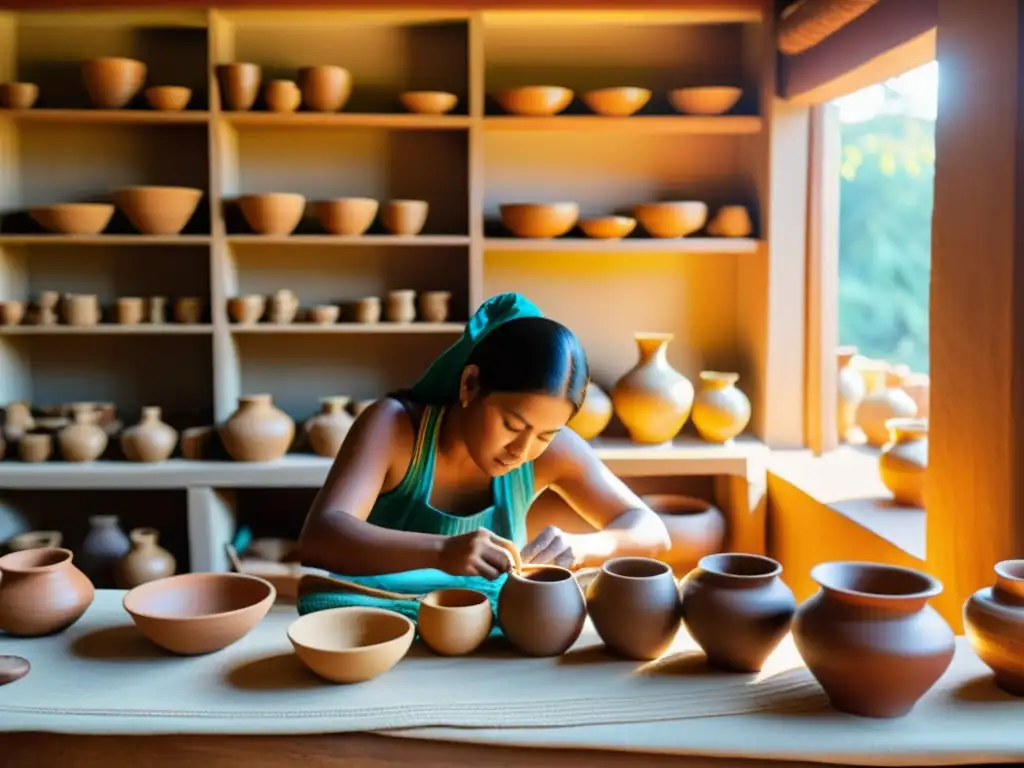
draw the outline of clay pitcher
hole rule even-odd
[[[117,564],[115,571],[115,581],[119,589],[131,589],[141,584],[174,575],[176,568],[176,560],[169,552],[158,545],[159,533],[155,528],[134,528],[129,535],[131,549]]]
[[[307,420],[304,426],[310,446],[317,455],[329,458],[335,458],[355,419],[345,410],[351,399],[347,396],[333,396],[321,399],[321,412]]]
[[[998,563],[995,567],[996,580],[994,586],[980,589],[966,601],[963,610],[965,633],[976,654],[994,673],[996,685],[1012,695],[1024,696],[1024,560],[1009,560]]]
[[[921,419],[911,419],[898,418],[887,421],[891,439],[883,448],[879,458],[879,472],[884,485],[892,494],[897,505],[921,508],[925,508],[927,465],[928,467],[928,421]]]
[[[75,623],[92,603],[95,593],[94,586],[86,576],[72,564],[72,551],[60,548],[38,548],[8,554],[0,559],[0,629],[14,636],[34,637],[52,634],[63,630]]]
[[[857,353],[857,346],[840,346],[836,351],[838,369],[837,376],[837,427],[838,439],[842,441],[847,439],[850,432],[856,425],[856,414],[860,403],[866,394],[866,387],[864,378],[860,372],[851,366],[851,362]]]
[[[587,386],[583,402],[579,410],[568,422],[568,426],[585,440],[589,441],[599,436],[609,424],[613,414],[612,402],[608,396],[598,385],[591,381]]]
[[[99,458],[107,448],[109,439],[105,430],[97,424],[100,414],[92,405],[81,404],[75,406],[72,424],[62,429],[58,435],[58,444],[61,456],[68,462],[90,462]]]
[[[128,461],[151,463],[164,461],[170,457],[178,442],[178,432],[163,421],[161,407],[149,406],[142,409],[140,423],[125,430],[120,437],[121,447]]]
[[[660,657],[671,645],[679,629],[680,617],[678,588],[669,566],[656,560],[639,557],[621,557],[605,562],[587,590],[587,609],[596,630],[607,647],[614,652],[627,658],[639,660],[651,660]]]
[[[226,422],[219,427],[218,432],[225,450],[235,461],[258,462],[273,461],[285,455],[291,445],[295,434],[295,423],[288,415],[274,407],[271,394],[258,394],[239,397],[239,407]]]
[[[634,442],[644,444],[661,444],[672,440],[687,422],[693,404],[694,390],[689,380],[672,368],[667,359],[667,348],[674,335],[669,333],[639,333],[634,336],[639,352],[639,362],[616,383],[611,396],[615,412],[626,428]]]
[[[905,716],[946,670],[954,655],[954,634],[948,624],[927,601],[943,591],[940,581],[913,569],[868,562],[832,562],[816,565],[810,574],[822,589],[801,605],[793,623],[793,637],[800,654],[836,709],[851,714],[879,719]]]
[[[692,412],[693,423],[701,437],[708,442],[725,443],[739,435],[748,424],[751,414],[751,404],[746,395],[735,386],[739,378],[739,373],[704,371],[700,373],[701,386],[695,397]]]
[[[567,569],[552,567],[531,571],[527,569],[523,574],[510,573],[499,594],[498,607],[498,619],[502,630],[512,645],[522,653],[529,656],[544,657],[559,656],[569,649],[581,635],[586,616],[586,606],[581,588],[571,572]]]
[[[754,673],[760,671],[768,657],[788,632],[796,609],[794,594],[781,580],[782,566],[773,559],[759,555],[736,553],[724,553],[706,556],[681,582],[682,619],[690,635],[704,651],[710,665],[728,671]]]

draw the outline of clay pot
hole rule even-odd
[[[458,96],[452,93],[440,91],[409,91],[401,94],[399,98],[403,106],[412,113],[438,115],[445,114],[454,109],[458,102]]]
[[[234,62],[226,64],[218,65],[216,69],[222,101],[228,110],[235,111],[246,111],[251,109],[257,97],[262,77],[262,72],[259,65],[251,63]]]
[[[163,421],[161,407],[149,406],[142,409],[140,423],[127,429],[121,434],[120,443],[126,458],[130,461],[148,463],[162,462],[170,457],[178,443],[178,432]]]
[[[300,661],[316,674],[329,682],[348,684],[364,682],[385,673],[405,657],[415,637],[416,627],[411,620],[395,612],[373,607],[347,606],[306,614],[292,623],[287,630],[288,637]]]
[[[339,66],[326,65],[304,67],[300,71],[300,80],[304,104],[311,110],[319,112],[336,112],[343,108],[351,95],[352,81],[349,71]]]
[[[48,433],[29,433],[22,436],[18,444],[18,456],[21,461],[28,463],[37,463],[44,462],[50,459],[53,453],[53,436]]]
[[[796,607],[794,595],[781,579],[782,567],[776,560],[759,555],[736,553],[707,555],[681,582],[682,619],[690,635],[704,651],[711,666],[728,671],[754,673],[760,671],[768,657],[788,632]]]
[[[13,109],[29,109],[36,104],[39,94],[38,84],[24,82],[0,83],[0,108]]]
[[[837,378],[837,423],[838,439],[842,441],[847,439],[850,432],[856,425],[857,410],[866,393],[866,387],[863,377],[860,372],[851,366],[851,362],[857,353],[857,346],[843,346],[836,349],[838,369]]]
[[[255,233],[265,235],[290,235],[298,225],[302,218],[306,201],[304,195],[289,193],[270,193],[242,196],[238,201],[242,213],[246,221]]]
[[[594,113],[605,116],[618,117],[627,117],[633,115],[647,104],[653,94],[649,89],[637,87],[607,87],[586,92],[581,97],[584,102]]]
[[[25,316],[26,308],[25,302],[16,300],[8,300],[4,301],[0,301],[0,325],[11,326],[15,326],[20,324]]]
[[[634,215],[642,227],[654,238],[681,238],[698,231],[704,226],[707,219],[708,209],[706,203],[698,201],[669,201],[636,205],[634,209]]]
[[[923,419],[895,418],[886,422],[892,439],[883,447],[879,459],[879,469],[882,482],[893,495],[897,505],[921,508],[925,508],[928,458],[928,421]]]
[[[579,410],[570,420],[567,425],[585,440],[591,440],[599,436],[609,424],[613,414],[612,401],[598,385],[592,381],[588,383],[583,402]]]
[[[504,90],[495,94],[495,98],[503,110],[510,114],[525,116],[552,116],[564,111],[574,99],[574,92],[567,88],[559,86],[550,86],[536,85],[516,87]]]
[[[239,324],[251,324],[258,323],[262,318],[266,310],[266,298],[261,295],[247,295],[228,299],[228,311],[231,317]]]
[[[226,451],[235,461],[260,462],[273,461],[285,455],[291,445],[295,435],[295,423],[287,414],[275,407],[270,394],[258,394],[239,397],[239,407],[231,417],[219,427],[218,432]]]
[[[268,317],[269,322],[276,324],[291,324],[297,316],[300,304],[298,298],[294,292],[288,289],[282,289],[277,291],[270,297]]]
[[[701,386],[694,399],[692,414],[693,423],[701,437],[709,442],[726,443],[740,434],[749,422],[751,413],[750,402],[746,395],[735,386],[740,374],[710,371],[700,372]]]
[[[317,216],[324,229],[331,234],[342,236],[361,236],[370,228],[377,214],[379,207],[379,201],[371,198],[350,197],[333,199],[321,202],[316,207]]]
[[[82,327],[97,325],[101,319],[101,310],[97,294],[66,294],[62,302],[62,312],[64,321],[67,325]]]
[[[381,301],[379,297],[365,297],[356,301],[353,306],[353,315],[355,322],[363,324],[374,324],[380,321],[382,313]]]
[[[650,660],[660,657],[671,645],[679,629],[680,617],[679,592],[670,568],[665,564],[656,560],[638,557],[613,558],[603,564],[587,590],[587,610],[598,634],[609,649],[626,658],[641,660]]]
[[[122,297],[117,299],[116,304],[116,320],[118,324],[133,325],[142,323],[144,315],[145,301],[140,297]]]
[[[561,568],[546,568],[524,573],[510,573],[499,594],[498,607],[498,618],[501,628],[512,645],[525,655],[540,657],[559,656],[569,649],[581,635],[586,616],[586,607],[584,597],[579,585],[569,570]]]
[[[351,398],[347,396],[333,396],[321,399],[321,412],[306,421],[304,428],[310,446],[317,455],[334,459],[354,421],[353,417],[345,410]]]
[[[201,322],[203,311],[203,300],[198,297],[182,297],[175,300],[172,307],[173,317],[176,322],[182,324],[197,324]]]
[[[132,59],[120,57],[102,57],[83,62],[82,67],[83,82],[90,99],[95,107],[103,109],[117,109],[126,106],[138,92],[144,83],[147,71],[146,63]]]
[[[119,589],[131,589],[141,584],[172,576],[177,568],[175,558],[169,552],[158,545],[159,532],[152,528],[136,528],[130,532],[129,537],[131,544],[130,550],[117,564],[115,571],[115,581]]]
[[[996,580],[994,586],[980,589],[966,601],[963,610],[965,633],[976,654],[994,672],[996,685],[1015,696],[1024,696],[1024,655],[1020,652],[1024,644],[1024,560],[1006,560],[995,565]]]
[[[672,440],[680,431],[689,417],[694,398],[694,389],[689,380],[672,368],[667,359],[667,348],[674,335],[669,333],[638,333],[634,335],[639,351],[639,359],[636,365],[617,382],[611,393],[614,411],[628,431],[633,442],[644,444],[661,444]]]
[[[901,387],[914,401],[917,406],[917,417],[927,419],[930,412],[930,377],[928,374],[916,373],[912,373],[903,378]]]
[[[27,432],[36,426],[36,421],[32,414],[28,402],[11,402],[5,406],[4,413],[3,434],[6,439],[12,441],[17,441]]]
[[[115,206],[107,203],[65,203],[30,209],[29,216],[45,229],[55,233],[78,235],[95,235],[105,231],[115,211]]]
[[[68,462],[90,462],[99,458],[107,448],[109,439],[106,431],[97,423],[98,415],[92,407],[83,405],[75,409],[72,424],[61,430],[58,435],[58,445],[61,456]]]
[[[443,323],[448,319],[450,308],[451,291],[426,291],[418,295],[418,305],[420,320],[431,323]]]
[[[798,651],[836,709],[854,715],[881,718],[905,716],[944,673],[954,656],[954,634],[942,616],[926,602],[941,593],[943,584],[928,575],[912,569],[870,562],[832,562],[819,564],[811,570],[811,576],[822,588],[799,607],[793,626],[793,635]]]
[[[677,89],[669,92],[669,101],[676,110],[682,114],[703,115],[721,115],[733,108],[742,95],[742,88],[727,86],[713,86],[711,87],[694,87]]]
[[[113,198],[115,203],[141,234],[166,236],[180,234],[194,214],[204,194],[202,189],[186,187],[168,186],[134,186],[120,189],[114,192]]]
[[[417,615],[417,625],[421,639],[434,652],[443,656],[460,656],[468,654],[477,649],[489,636],[493,623],[493,610],[487,596],[474,590],[464,589],[444,589],[429,593],[420,603]]]
[[[185,109],[192,97],[192,89],[182,86],[156,86],[146,89],[144,94],[147,101],[153,109],[160,111],[181,111]]]
[[[727,527],[725,516],[720,509],[708,502],[698,498],[676,494],[652,494],[643,496],[642,500],[662,521],[667,529],[671,545],[670,549],[659,555],[657,559],[668,564],[678,578],[684,576],[694,568],[703,557],[720,552],[725,542]]]
[[[269,111],[276,113],[293,113],[301,106],[302,96],[300,89],[294,81],[285,79],[279,79],[268,82],[264,90],[264,100]]]
[[[83,542],[79,559],[80,567],[98,587],[104,588],[112,585],[116,565],[130,550],[130,541],[119,525],[119,518],[115,515],[94,515],[89,518],[90,528]]]
[[[747,237],[751,235],[753,227],[747,207],[740,205],[729,205],[721,207],[707,226],[707,234],[716,237],[729,237],[736,238]]]
[[[319,325],[329,325],[337,322],[340,315],[340,308],[336,305],[319,305],[309,308],[308,318],[310,322]]]
[[[215,428],[211,426],[203,426],[189,428],[182,431],[180,441],[182,459],[190,460],[202,460],[212,458],[215,451],[215,447],[219,438]]]
[[[419,234],[425,226],[429,210],[429,205],[427,201],[419,200],[391,200],[384,206],[381,216],[381,221],[384,227],[392,234],[398,236],[414,236]]]
[[[417,293],[413,290],[403,289],[388,292],[386,307],[384,313],[385,319],[390,322],[401,323],[410,323],[416,320],[416,313],[415,298]]]
[[[917,407],[912,398],[899,387],[884,387],[867,394],[859,404],[856,417],[857,426],[862,430],[869,444],[881,448],[889,439],[889,431],[887,424],[890,419],[909,418],[916,416]]]
[[[13,636],[38,637],[62,631],[74,624],[87,610],[95,596],[94,586],[86,576],[72,564],[73,556],[71,550],[58,548],[40,548],[12,553],[0,558],[0,629]]]
[[[47,530],[40,531],[32,531],[18,534],[10,538],[7,543],[8,549],[12,552],[43,548],[59,548],[64,540],[61,531]]]

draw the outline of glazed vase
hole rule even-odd
[[[994,567],[996,576],[995,585],[978,590],[965,602],[963,613],[965,633],[976,654],[993,672],[996,685],[1014,696],[1024,696],[1024,559],[1002,561]]]
[[[856,425],[857,410],[861,401],[866,396],[866,386],[863,377],[860,372],[851,366],[851,362],[857,353],[857,348],[853,346],[841,346],[836,351],[838,369],[837,374],[837,434],[840,441],[846,440],[850,432]]]
[[[890,432],[890,440],[882,449],[879,459],[879,471],[883,483],[892,494],[895,502],[901,506],[924,508],[926,496],[926,481],[928,461],[928,420],[916,418],[897,418],[888,420],[887,425]]]
[[[641,444],[661,444],[671,441],[680,431],[689,417],[694,399],[694,389],[688,379],[671,367],[667,359],[667,347],[675,335],[667,333],[637,333],[634,337],[638,347],[639,357],[637,364],[616,383],[611,395],[614,411],[627,429],[632,440]]]
[[[864,397],[857,408],[856,421],[857,425],[863,432],[868,443],[876,447],[881,447],[889,441],[889,430],[886,423],[891,419],[912,418],[918,413],[916,403],[905,391],[897,387],[882,386]]]
[[[176,560],[167,550],[159,546],[159,532],[152,528],[136,528],[129,533],[130,549],[118,562],[115,571],[115,581],[119,589],[130,589],[145,583],[174,575],[176,568]]]
[[[304,428],[310,446],[317,455],[328,458],[333,458],[337,455],[346,436],[354,423],[354,417],[347,412],[346,408],[352,398],[346,396],[334,396],[321,399],[321,412],[305,422]]]
[[[239,398],[239,407],[231,417],[219,427],[218,432],[225,449],[233,460],[248,462],[266,462],[278,459],[285,455],[291,445],[295,435],[295,422],[285,413],[273,405],[272,396],[268,394],[247,395]]]
[[[598,385],[591,381],[587,386],[583,402],[579,410],[568,422],[568,426],[585,440],[589,441],[599,436],[609,424],[613,414],[613,409],[611,400],[608,396]]]
[[[954,658],[954,631],[927,601],[941,593],[943,584],[927,574],[908,568],[869,562],[832,562],[816,565],[811,571],[811,577],[822,588],[799,607],[793,626],[793,636],[799,653],[835,708],[852,715],[877,718],[895,718],[908,714],[920,698],[937,682]]]
[[[79,463],[95,461],[106,451],[109,440],[107,433],[98,423],[99,413],[92,405],[81,404],[74,409],[73,422],[58,433],[58,445],[61,456],[67,461]]]
[[[566,569],[553,567],[520,574],[510,573],[499,594],[497,616],[502,630],[511,644],[524,655],[538,657],[550,657],[562,655],[574,644],[581,634],[587,613],[585,601],[581,588],[571,572]]]
[[[78,561],[81,568],[92,581],[100,588],[109,588],[114,582],[114,573],[117,562],[129,552],[131,543],[119,524],[119,518],[115,515],[95,515],[89,518],[89,529],[83,541]]]
[[[701,437],[708,442],[726,443],[740,434],[749,422],[751,415],[751,404],[746,395],[735,386],[740,374],[728,372],[704,371],[700,373],[701,386],[694,399],[692,410],[692,418],[694,426]]]
[[[668,531],[671,547],[656,558],[669,565],[677,578],[681,578],[694,569],[703,557],[720,552],[724,546],[727,528],[725,516],[722,511],[710,503],[701,499],[678,494],[653,494],[643,496],[642,500],[662,521]]]
[[[147,463],[163,462],[170,457],[178,443],[178,432],[162,421],[162,408],[151,406],[142,408],[141,420],[137,425],[128,428],[121,434],[120,441],[122,450],[129,461]]]
[[[70,550],[58,548],[38,548],[8,554],[0,559],[0,629],[11,635],[25,637],[37,637],[56,633],[68,628],[82,616],[94,599],[95,591],[93,584],[72,562],[73,556]]]
[[[679,629],[680,621],[679,591],[671,570],[667,564],[652,559],[639,557],[622,557],[606,561],[588,587],[586,599],[587,611],[599,636],[611,651],[626,658],[638,660],[652,660],[661,656],[671,645]]]

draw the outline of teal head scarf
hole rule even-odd
[[[470,319],[461,337],[432,363],[424,375],[409,391],[409,396],[417,402],[429,404],[451,404],[458,398],[461,375],[475,347],[494,329],[514,319],[529,317],[543,317],[543,313],[531,302],[520,294],[510,292],[499,294],[489,299],[480,306]]]

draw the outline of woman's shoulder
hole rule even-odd
[[[383,397],[363,411],[356,420],[346,440],[352,439],[356,444],[352,447],[358,450],[370,450],[387,451],[389,468],[384,490],[388,490],[396,485],[406,473],[412,455],[422,409],[414,404],[409,404],[392,397]]]

